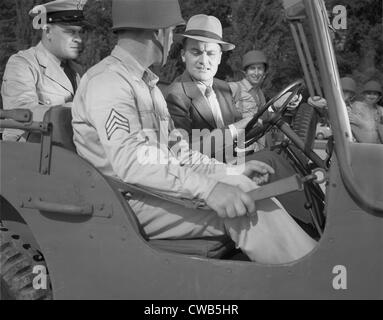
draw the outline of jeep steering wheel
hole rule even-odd
[[[247,125],[245,129],[245,147],[249,146],[261,138],[273,125],[273,124],[283,116],[287,110],[288,105],[296,94],[303,88],[304,84],[304,80],[299,79],[286,87],[271,99],[262,107],[258,111],[253,117]],[[259,124],[258,122],[260,118],[266,111],[270,106],[273,107],[274,103],[284,95],[290,91],[292,91],[281,107],[277,109],[272,108],[275,111],[273,115],[270,120],[266,121],[262,124]]]

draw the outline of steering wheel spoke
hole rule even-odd
[[[245,129],[245,142],[246,147],[250,145],[261,138],[274,125],[281,119],[286,111],[289,104],[295,95],[302,89],[304,85],[304,81],[301,79],[296,81],[289,85],[266,103],[264,106],[262,106],[249,122]],[[276,101],[277,101],[288,92],[291,92],[287,98],[279,109],[275,111],[275,108],[272,116],[264,122],[262,126],[259,126],[259,120],[268,109],[273,106]]]

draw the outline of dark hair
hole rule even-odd
[[[185,50],[188,37],[187,39],[187,37],[183,37],[182,40],[181,45],[182,43],[182,49],[184,49]]]

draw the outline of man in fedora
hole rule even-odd
[[[32,9],[29,14],[37,19],[37,15],[41,14],[41,21],[46,21],[44,25],[33,23],[42,27],[41,40],[37,46],[19,52],[9,58],[4,74],[1,91],[4,109],[25,108],[32,110],[34,121],[42,121],[45,111],[53,106],[62,105],[71,106],[72,101],[80,78],[81,67],[72,60],[78,58],[81,48],[82,42],[80,34],[84,22],[83,7],[85,1],[73,0],[57,0],[43,4]],[[6,129],[3,135],[3,139],[17,141],[26,139],[26,133],[20,130]]]
[[[186,239],[225,235],[229,235],[234,241],[252,260],[271,263],[287,262],[301,257],[314,248],[315,243],[288,215],[278,202],[268,199],[255,204],[245,190],[257,186],[250,178],[272,172],[271,167],[254,162],[242,167],[225,165],[196,152],[191,152],[187,144],[176,131],[172,130],[173,126],[163,95],[157,86],[158,77],[148,68],[153,65],[164,65],[172,42],[172,33],[175,26],[184,23],[177,0],[114,0],[112,4],[113,28],[118,38],[118,43],[110,55],[89,70],[83,77],[75,97],[72,112],[73,117],[74,141],[79,155],[85,158],[104,174],[145,190],[151,194],[134,194],[129,203],[149,239]],[[200,210],[184,206],[185,202],[206,203],[206,210]],[[171,198],[179,201],[167,201],[163,198]],[[173,137],[169,138],[170,129]]]
[[[222,38],[222,27],[220,22],[216,17],[199,14],[190,18],[187,24],[185,32],[181,34],[183,47],[181,53],[182,59],[186,66],[184,73],[175,79],[173,83],[167,88],[165,96],[169,111],[176,127],[181,130],[189,142],[192,149],[199,151],[220,161],[229,161],[234,142],[238,137],[238,132],[243,132],[251,117],[243,118],[235,106],[234,95],[229,85],[224,81],[214,78],[221,60],[222,52],[234,49],[235,45],[225,42]],[[304,207],[306,201],[303,192],[294,192],[294,193],[278,197],[289,213],[304,227],[311,233],[317,237],[311,217]],[[260,161],[273,167],[275,173],[270,176],[270,181],[274,181],[291,176],[296,173],[288,161],[276,153],[268,150],[263,150],[246,156],[246,161],[253,160]]]

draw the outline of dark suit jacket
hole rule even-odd
[[[189,75],[186,72],[179,77],[169,86],[164,94],[167,102],[169,111],[177,128],[185,130],[190,138],[192,129],[208,129],[202,137],[196,141],[190,140],[192,149],[199,151],[209,156],[209,153],[202,149],[194,143],[204,143],[203,146],[209,146],[212,137],[217,132],[224,129],[217,129],[213,115],[207,101]],[[220,105],[224,122],[226,126],[240,120],[241,116],[236,110],[231,91],[227,83],[218,79],[214,79],[213,87]],[[256,160],[264,162],[268,164],[274,168],[275,174],[270,176],[270,182],[289,177],[296,172],[289,163],[285,159],[275,152],[266,150],[253,153],[246,160]],[[306,223],[311,223],[311,219],[304,208],[305,200],[303,192],[295,192],[285,195],[279,196],[278,198],[286,208],[295,217]],[[212,157],[224,161],[229,158],[233,158],[233,156],[227,153],[232,152],[233,140],[228,130],[226,130],[229,136],[221,144],[215,143],[215,150],[213,147]]]
[[[213,84],[213,89],[217,97],[221,110],[225,128],[218,129],[213,116],[210,106],[200,90],[187,72],[186,70],[181,76],[177,77],[171,85],[166,89],[165,96],[169,111],[176,127],[176,128],[185,130],[191,144],[192,148],[203,153],[224,161],[223,152],[225,148],[230,149],[233,145],[233,140],[227,126],[241,119],[241,115],[236,111],[231,90],[227,83],[218,79],[214,79]],[[192,129],[204,130],[200,136],[196,135],[192,136]],[[215,143],[212,144],[212,137]]]

